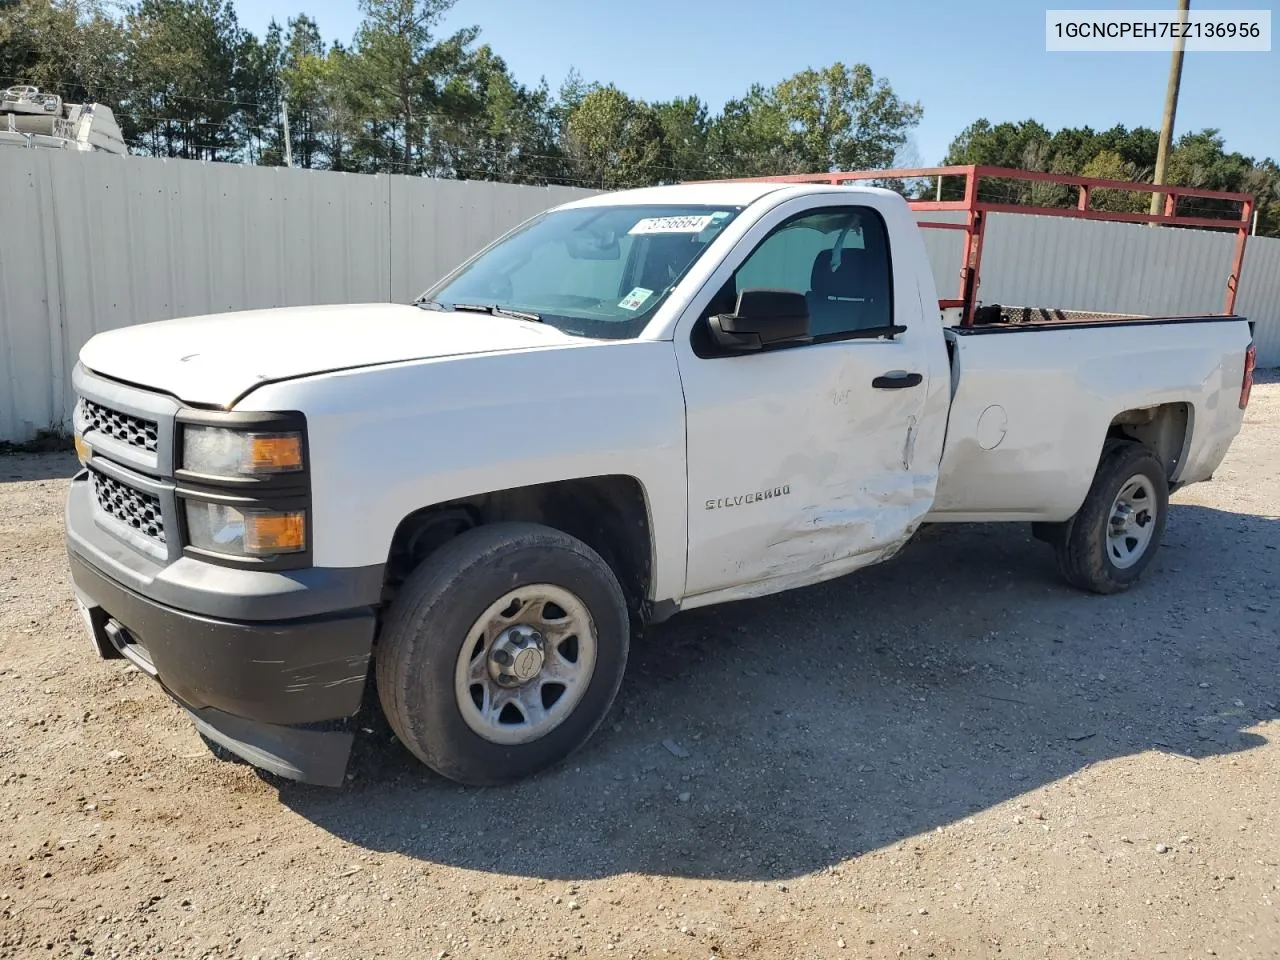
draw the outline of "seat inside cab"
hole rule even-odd
[[[706,316],[734,311],[739,291],[750,289],[790,290],[804,295],[809,305],[811,334],[816,338],[833,337],[849,332],[886,327],[892,324],[891,287],[887,238],[882,221],[872,213],[844,209],[803,215],[786,222],[765,239],[714,296],[705,312]]]

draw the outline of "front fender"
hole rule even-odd
[[[298,409],[306,413],[312,471],[314,556],[317,566],[358,566],[385,562],[397,525],[406,515],[427,506],[505,489],[593,476],[622,475],[637,478],[648,500],[653,541],[653,600],[678,598],[683,587],[687,528],[683,397],[671,343],[662,341],[585,342],[571,346],[435,359],[321,375],[267,385],[251,393],[236,409]]]

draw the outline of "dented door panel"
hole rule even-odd
[[[689,502],[689,544],[684,607],[767,594],[826,579],[892,556],[913,534],[932,504],[950,391],[945,345],[937,312],[925,313],[924,302],[936,303],[923,245],[914,226],[892,203],[864,195],[851,202],[878,206],[892,243],[893,322],[907,328],[892,338],[835,340],[739,356],[698,357],[690,348],[686,333],[675,338],[686,407]],[[756,248],[772,225],[795,213],[795,204],[759,222],[757,236],[744,238],[741,257],[726,261],[707,286],[714,290]],[[898,374],[920,374],[901,388],[876,388],[873,381]],[[809,206],[832,205],[831,195],[806,199]]]
[[[844,563],[851,569],[896,548],[930,506],[936,470],[918,474],[902,467],[909,433],[924,411],[925,389],[877,391],[870,381],[885,370],[909,367],[914,354],[906,343],[844,341],[757,355],[703,361],[696,380],[686,378],[691,510],[689,566],[686,595],[814,574],[815,568]]]

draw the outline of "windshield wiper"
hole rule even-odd
[[[487,313],[493,316],[501,316],[534,322],[543,322],[542,317],[538,314],[530,312],[507,309],[494,304],[478,304],[454,303],[453,310],[458,311]]]

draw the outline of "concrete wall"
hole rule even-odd
[[[25,440],[42,428],[67,424],[71,402],[69,375],[80,347],[98,331],[178,316],[261,307],[411,299],[471,253],[540,210],[596,191],[267,168],[62,151],[0,149],[0,440]],[[997,214],[989,223],[979,297],[988,302],[1144,313],[1220,311],[1232,238],[1217,233]],[[1280,240],[1252,238],[1236,310],[1256,321],[1260,365],[1280,365]],[[961,235],[953,231],[924,232],[942,297],[955,297]]]
[[[9,150],[0,150],[0,440],[26,440],[39,429],[67,422],[71,402],[69,375],[80,347],[95,333],[135,323],[248,308],[412,299],[465,257],[538,211],[596,191],[281,169],[46,150]]]

